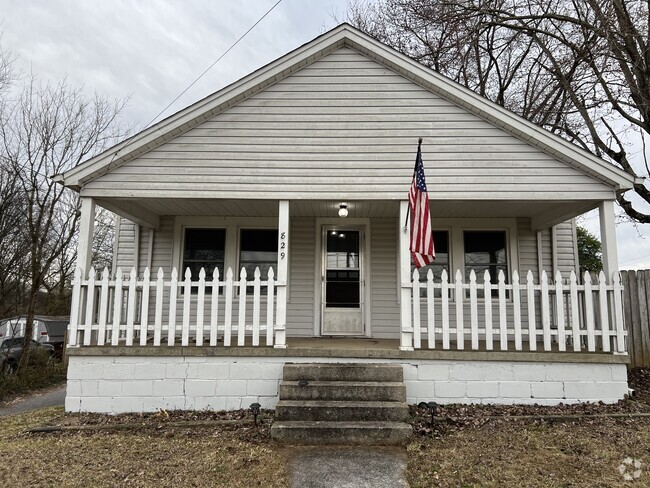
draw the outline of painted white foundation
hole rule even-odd
[[[271,409],[276,406],[284,362],[351,362],[351,359],[322,358],[256,357],[234,358],[212,357],[138,357],[70,356],[65,410],[69,412],[96,412],[101,413],[152,412],[160,409],[217,410],[234,410],[247,407],[257,401],[265,408]],[[382,362],[403,364],[408,404],[434,400],[439,403],[530,404],[550,405],[601,401],[614,404],[628,392],[626,366],[622,364],[552,363],[503,361],[409,360],[383,360]],[[376,363],[380,361],[369,359],[355,359],[360,363]]]

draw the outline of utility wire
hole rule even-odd
[[[143,130],[147,129],[159,117],[177,101],[193,86],[206,74],[242,40],[267,16],[283,1],[279,0],[243,34],[222,54],[189,85],[173,100],[159,113],[145,126]]]

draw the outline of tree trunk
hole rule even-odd
[[[31,340],[34,328],[34,319],[36,304],[36,300],[38,293],[38,288],[32,287],[30,290],[30,294],[27,309],[25,329],[22,355],[18,367],[19,372],[23,370],[28,364],[31,351]]]

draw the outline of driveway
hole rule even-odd
[[[0,407],[0,416],[12,415],[26,412],[42,408],[57,406],[64,406],[66,391],[66,384],[44,392],[37,392],[21,397],[7,405]]]

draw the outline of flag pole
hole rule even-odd
[[[407,212],[406,216],[404,230],[403,228],[404,233],[406,233],[408,229],[407,224],[408,226],[408,222],[410,210],[410,206],[408,207],[407,208]],[[416,159],[413,172],[412,183],[414,179],[415,181],[417,169],[418,158],[416,155]],[[421,145],[423,141],[424,140],[421,136],[418,141],[418,155],[421,151]]]

